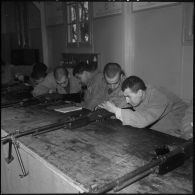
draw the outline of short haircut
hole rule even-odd
[[[47,67],[44,63],[40,62],[38,62],[34,64],[33,67],[32,72],[35,71],[41,71],[39,70],[44,71],[46,72],[47,71]]]
[[[62,65],[60,66],[55,67],[54,72],[54,76],[57,80],[59,77],[59,76],[64,75],[67,77],[68,77],[68,73],[69,74],[67,69]]]
[[[32,78],[36,80],[37,80],[41,78],[46,76],[47,68],[47,66],[43,63],[39,63],[41,62],[34,64],[31,75],[31,79]]]
[[[74,67],[73,72],[73,76],[75,76],[77,74],[81,74],[85,71],[92,72],[95,70],[94,67],[89,64],[88,64],[85,62],[81,62],[79,63]]]
[[[122,70],[120,65],[116,63],[107,63],[104,68],[103,73],[105,77],[106,74],[107,77],[112,78],[117,74],[117,73],[125,75],[124,74],[124,72]]]
[[[126,78],[122,84],[122,88],[121,86],[122,91],[125,91],[125,89],[130,88],[134,93],[138,93],[136,92],[141,89],[142,90],[146,90],[146,86],[143,80],[136,76],[128,76],[130,77]]]

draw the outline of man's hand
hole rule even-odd
[[[99,107],[105,109],[110,112],[115,113],[116,113],[117,108],[114,104],[109,101],[105,101],[107,102],[104,102],[97,107]]]

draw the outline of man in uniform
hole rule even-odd
[[[85,108],[92,110],[94,110],[97,105],[101,103],[104,99],[105,82],[103,76],[103,74],[96,69],[92,68],[94,67],[84,62],[80,62],[74,69],[73,71],[73,75],[80,81],[81,85],[86,86],[86,90],[84,92],[84,100],[81,105]]]
[[[33,66],[32,72],[30,76],[29,83],[31,85],[34,87],[43,81],[47,74],[47,66],[43,63],[35,63]]]
[[[70,81],[69,77],[69,73],[67,69],[63,66],[59,66],[55,68],[53,72],[48,73],[48,75],[46,76],[42,82],[41,82],[36,86],[35,87],[33,91],[33,96],[37,96],[50,93],[66,94],[71,93],[75,93],[79,91],[75,91],[75,89]]]
[[[106,83],[105,96],[104,100],[107,101],[109,100],[110,101],[116,105],[116,106],[121,108],[128,107],[128,105],[125,100],[125,98],[121,89],[122,82],[125,80],[125,75],[119,64],[115,63],[107,63],[104,68],[103,74]]]
[[[127,103],[133,107],[135,111],[124,109],[119,108],[109,101],[104,102],[99,106],[115,114],[118,119],[122,121],[123,125],[128,125],[139,128],[145,128],[145,127],[162,132],[175,136],[180,137],[182,131],[180,130],[182,118],[184,117],[184,113],[188,105],[178,97],[170,92],[166,92],[161,89],[158,89],[149,85],[145,85],[142,79],[136,76],[129,76],[122,84],[122,90]]]

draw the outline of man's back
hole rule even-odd
[[[151,124],[151,129],[152,129],[176,136],[178,136],[178,138],[181,134],[181,123],[182,119],[184,116],[185,111],[187,107],[187,104],[177,96],[173,93],[169,91],[163,87],[158,87],[154,88],[156,89],[154,93],[159,93],[160,97],[161,95],[161,94],[165,96],[167,100],[167,107],[165,111],[157,122],[152,125]],[[155,95],[151,93],[151,97]],[[161,99],[159,97],[157,101]]]
[[[104,96],[105,84],[104,80],[103,75],[102,73],[97,71],[94,75],[90,81],[87,85],[87,88],[84,95],[84,99],[83,106],[88,109],[92,110],[103,101],[104,101]]]

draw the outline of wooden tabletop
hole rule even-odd
[[[24,137],[18,138],[19,141],[50,163],[56,167],[73,180],[81,185],[88,191],[92,187],[101,187],[123,175],[134,170],[150,161],[154,156],[154,149],[160,146],[167,145],[172,148],[185,142],[184,140],[148,129],[140,129],[127,126],[122,126],[120,121],[113,119],[109,119],[103,122],[95,122],[83,127],[71,130],[69,129],[62,129],[44,134],[34,137],[30,135]],[[130,193],[192,193],[192,158],[184,163],[184,165],[178,168],[173,171],[162,176],[151,175],[122,190],[121,192]],[[60,119],[66,119],[68,115],[57,113],[47,109],[39,109],[35,107],[17,108],[5,108],[1,110],[1,128],[8,133],[14,132],[16,130],[24,131],[52,123]]]

